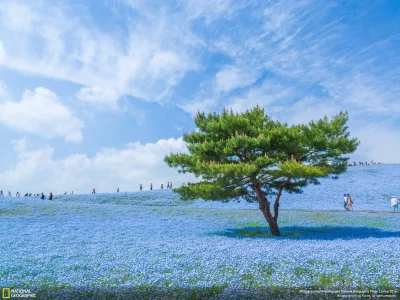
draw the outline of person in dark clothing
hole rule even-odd
[[[119,190],[121,189],[117,188],[117,192],[119,192]]]
[[[163,184],[161,184],[161,189],[163,189]]]
[[[3,191],[1,189],[0,193],[0,196],[3,196]]]
[[[152,190],[153,189],[152,182],[150,185],[150,190]]]
[[[142,184],[140,184],[140,191],[142,191]]]
[[[43,201],[45,198],[45,197],[43,193],[41,193],[41,197],[40,197]]]
[[[49,200],[52,200],[53,199],[53,195],[54,194],[50,193],[49,198]]]

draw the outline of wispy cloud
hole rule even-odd
[[[376,21],[380,16],[374,13],[379,8],[377,4],[359,5],[355,2],[331,2],[311,0],[284,1],[176,1],[156,2],[140,0],[106,0],[114,13],[108,17],[118,20],[111,29],[106,26],[99,26],[90,11],[83,6],[41,2],[20,1],[0,6],[0,65],[22,72],[70,81],[82,85],[75,98],[94,105],[116,110],[121,95],[128,95],[145,100],[178,107],[194,115],[198,110],[213,111],[228,107],[241,112],[259,103],[274,118],[292,123],[306,122],[326,115],[330,116],[342,110],[349,112],[351,127],[360,137],[362,144],[372,148],[364,153],[375,154],[379,146],[373,143],[374,136],[367,133],[376,126],[385,137],[399,131],[400,93],[400,36],[397,31],[400,22],[391,19],[391,24],[387,25],[388,20]]]
[[[84,87],[80,89],[76,96],[79,99],[85,102],[93,104],[97,106],[110,108],[115,110],[117,107],[117,102],[119,98],[119,94],[114,90],[110,88],[105,88],[97,86],[90,87]]]
[[[98,30],[90,16],[78,7],[68,7],[57,5],[45,6],[35,5],[30,2],[20,3],[18,8],[27,11],[27,15],[35,16],[34,21],[25,20],[23,25],[19,19],[15,20],[14,8],[1,9],[1,31],[7,39],[7,43],[0,49],[1,58],[7,55],[7,59],[0,59],[0,63],[12,69],[33,74],[70,81],[87,87],[85,91],[95,91],[100,100],[91,102],[103,103],[102,99],[108,97],[111,89],[120,95],[125,94],[151,101],[164,101],[159,96],[166,93],[170,88],[177,84],[186,72],[198,69],[199,65],[194,54],[201,41],[185,26],[181,26],[183,21],[170,15],[162,9],[158,9],[152,14],[140,13],[134,22],[126,22],[126,33],[116,32],[105,32]],[[36,51],[26,51],[27,47],[31,47],[42,50]],[[8,23],[9,18],[14,22]]]

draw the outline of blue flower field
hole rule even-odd
[[[54,202],[31,197],[14,198],[8,197],[0,198],[0,287],[27,288],[36,294],[37,299],[165,299],[257,299],[261,298],[304,299],[358,298],[385,295],[390,298],[400,297],[400,213],[390,212],[389,199],[377,197],[375,203],[369,197],[355,197],[355,212],[344,212],[341,194],[333,194],[328,187],[343,184],[344,178],[304,190],[302,195],[284,195],[279,222],[283,236],[278,238],[270,235],[267,225],[255,203],[236,201],[227,203],[198,200],[185,202],[170,190],[106,194],[55,196]],[[361,168],[349,170],[343,177],[348,179],[352,173],[363,173]],[[320,199],[324,193],[324,202],[316,200],[311,204],[300,199]],[[342,192],[353,192],[349,187],[341,187]],[[375,168],[389,168],[392,166],[371,166]],[[358,185],[354,190],[362,195]],[[392,190],[381,194],[396,192]]]

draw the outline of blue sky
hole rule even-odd
[[[350,116],[349,125],[352,135],[360,139],[361,145],[351,159],[398,162],[400,123],[400,1],[242,1],[238,0],[168,1],[118,0],[80,1],[5,1],[0,7],[0,189],[16,191],[57,192],[71,191],[88,192],[95,186],[99,191],[136,190],[141,182],[146,188],[152,182],[156,187],[168,181],[178,184],[191,180],[168,168],[162,160],[165,154],[186,150],[181,135],[194,130],[193,115],[198,111],[220,111],[224,106],[239,112],[260,104],[272,118],[293,124],[301,123],[347,110]]]

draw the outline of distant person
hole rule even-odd
[[[161,188],[163,191],[163,184],[161,184]]]
[[[347,194],[347,206],[348,210],[353,211],[353,201],[350,195],[351,194]]]
[[[142,191],[142,184],[140,184],[140,191]]]
[[[10,191],[8,193],[9,198],[10,197],[12,196],[12,195]]]
[[[20,197],[20,193],[18,191],[16,194],[16,197]]]
[[[393,207],[393,212],[398,211],[398,201],[396,197],[394,196],[392,196],[391,201],[391,207]]]
[[[167,182],[167,187],[165,188],[169,189],[170,185],[169,187],[169,182]]]
[[[1,189],[0,193],[0,196],[3,196],[3,191]]]
[[[49,200],[53,200],[53,195],[54,194],[50,193],[49,198]]]
[[[118,189],[117,187],[117,194],[120,190],[119,187]]]
[[[28,195],[28,193],[27,193],[23,196],[27,197]]]
[[[43,201],[45,198],[45,197],[43,193],[41,193],[41,197],[40,197]]]
[[[344,207],[346,211],[348,210],[347,205],[347,195],[346,194],[342,195],[344,196]]]
[[[152,182],[150,185],[150,190],[152,190],[153,189]]]
[[[170,189],[172,189],[172,182],[170,182]]]
[[[29,197],[33,196],[32,195],[32,193],[29,193]]]
[[[71,195],[75,194],[73,193],[75,192],[71,191]]]
[[[65,191],[64,195],[67,195],[67,191]]]
[[[95,188],[92,189],[92,194],[95,194],[96,192]]]

